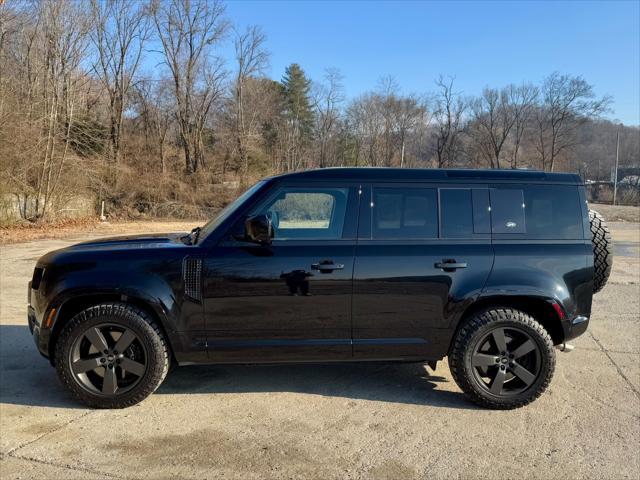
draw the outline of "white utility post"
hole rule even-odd
[[[618,176],[619,154],[619,130],[617,133],[616,158],[614,176],[614,186],[613,201],[613,205],[616,205],[617,188]]]

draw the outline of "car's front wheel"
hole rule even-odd
[[[467,319],[456,334],[449,356],[449,363],[453,378],[467,396],[476,403],[484,407],[498,409],[510,409],[524,406],[539,397],[550,383],[555,367],[555,353],[552,340],[544,327],[527,314],[521,311],[509,308],[496,308],[479,313]]]
[[[152,318],[146,312],[125,303],[114,302],[96,305],[86,309],[74,316],[63,328],[55,347],[55,363],[59,378],[78,400],[94,408],[124,408],[138,403],[155,391],[165,378],[169,365],[169,352],[161,331]]]

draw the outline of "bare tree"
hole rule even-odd
[[[262,74],[268,63],[269,57],[268,52],[264,49],[265,35],[259,26],[249,26],[244,33],[236,32],[234,42],[237,71],[234,87],[235,107],[235,134],[240,164],[240,171],[242,183],[246,182],[249,167],[248,162],[247,144],[248,128],[246,118],[245,91],[247,83],[250,78]]]
[[[128,94],[140,62],[144,46],[148,36],[149,24],[146,7],[143,3],[126,0],[91,0],[91,11],[94,21],[91,31],[91,39],[96,51],[96,59],[93,68],[100,79],[108,95],[109,133],[109,159],[116,167],[120,160],[123,119]],[[117,170],[113,169],[111,180],[114,184],[117,180]]]
[[[185,169],[188,174],[194,173],[205,163],[203,133],[208,115],[214,102],[220,98],[226,73],[223,68],[223,62],[215,56],[213,50],[220,42],[228,28],[228,24],[223,17],[225,8],[220,0],[156,0],[152,6],[153,18],[161,44],[165,63],[171,74],[177,106],[176,114],[180,137],[185,158]]]
[[[520,86],[510,85],[507,89],[509,98],[509,102],[513,110],[514,122],[512,135],[513,141],[513,149],[511,159],[511,168],[515,170],[518,166],[518,156],[527,130],[530,125],[539,95],[539,89],[535,86],[529,83],[524,83]]]
[[[442,168],[451,165],[452,162],[456,161],[461,147],[460,137],[463,130],[463,116],[467,108],[467,103],[461,96],[461,95],[453,90],[454,78],[450,78],[446,81],[441,75],[436,82],[438,90],[433,101],[434,136],[434,149],[436,157],[436,164],[438,168]]]
[[[428,126],[429,120],[426,107],[414,94],[406,97],[398,98],[395,103],[395,125],[399,136],[400,152],[400,159],[399,164],[401,168],[405,166],[405,157],[407,140],[409,136],[415,133],[416,129],[420,124]]]
[[[325,71],[325,84],[316,85],[314,98],[315,102],[315,109],[317,113],[317,120],[316,125],[319,150],[318,156],[319,166],[322,168],[335,161],[330,162],[328,158],[328,152],[331,140],[335,133],[341,113],[341,105],[344,100],[344,92],[342,82],[343,77],[337,69],[330,68]]]
[[[482,96],[470,103],[473,119],[472,135],[486,158],[491,168],[500,168],[500,158],[505,144],[516,121],[516,117],[514,109],[510,102],[510,97],[507,89],[500,90],[488,88],[483,89]]]
[[[408,144],[417,145],[408,141],[410,136],[416,135],[417,131],[426,127],[430,120],[424,103],[415,95],[404,96],[397,92],[396,88],[380,88],[376,91],[365,94],[352,101],[347,111],[347,121],[345,125],[349,127],[349,132],[344,132],[343,137],[352,138],[355,149],[357,163],[365,165],[404,166]]]
[[[384,119],[381,111],[379,94],[373,93],[366,93],[352,101],[348,109],[347,113],[349,121],[356,139],[356,149],[358,153],[356,159],[356,166],[379,166],[382,156],[382,139],[384,132]]]
[[[377,94],[374,98],[377,103],[377,109],[382,119],[383,128],[382,137],[382,157],[385,166],[390,167],[393,163],[393,159],[397,149],[397,142],[396,121],[399,104],[398,98],[399,98],[400,87],[396,79],[391,74],[378,79],[378,85]]]
[[[554,171],[556,159],[561,153],[572,148],[576,143],[576,129],[589,119],[597,118],[607,110],[611,101],[610,97],[596,98],[593,87],[580,76],[575,77],[554,72],[544,80],[541,90],[542,98],[542,105],[538,109],[536,117],[537,129],[537,143],[536,147],[540,157],[541,165],[543,170]]]
[[[8,82],[5,84],[6,68],[8,64],[6,44],[21,28],[21,22],[17,12],[8,8],[4,3],[0,2],[0,127],[4,121],[5,101],[5,97],[3,94],[9,86]]]
[[[34,14],[37,18],[27,36],[26,53],[31,76],[27,96],[31,106],[27,124],[37,136],[31,142],[35,147],[33,161],[29,159],[24,177],[25,193],[25,216],[34,219],[44,218],[62,192],[61,183],[70,152],[71,133],[76,124],[76,96],[78,85],[86,80],[78,73],[87,45],[88,22],[84,5],[66,1],[44,0],[38,3]],[[27,213],[27,194],[33,197],[31,213]]]
[[[175,111],[173,103],[169,99],[171,83],[167,78],[156,81],[145,79],[136,83],[134,87],[134,105],[142,122],[145,141],[145,145],[148,151],[157,151],[160,165],[160,172],[164,175],[167,170],[167,149],[168,137]]]

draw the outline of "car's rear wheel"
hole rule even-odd
[[[103,303],[89,308],[75,315],[64,327],[56,344],[55,355],[56,369],[61,380],[80,401],[94,408],[124,408],[138,403],[155,391],[165,377],[169,367],[169,353],[161,331],[154,321],[146,312],[125,303]]]
[[[471,400],[484,407],[498,409],[510,409],[524,406],[539,397],[550,383],[555,368],[555,354],[552,341],[547,331],[528,314],[514,309],[506,308],[497,308],[481,312],[467,319],[457,333],[453,343],[449,357],[450,368],[455,381]]]

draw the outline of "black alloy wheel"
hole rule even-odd
[[[456,333],[449,352],[449,365],[453,378],[467,396],[474,402],[486,408],[501,409],[510,409],[524,406],[538,398],[547,388],[552,378],[555,367],[555,352],[553,342],[545,328],[527,313],[511,308],[498,307],[479,312],[464,320]]]
[[[160,327],[149,313],[134,306],[120,302],[97,304],[80,312],[64,324],[55,344],[54,360],[59,379],[77,399],[93,408],[124,408],[137,404],[155,391],[164,379],[168,371],[170,355],[168,346]]]
[[[507,396],[520,394],[534,383],[540,371],[541,361],[540,349],[528,333],[517,327],[500,327],[494,328],[483,336],[476,343],[472,357],[472,364],[474,371],[474,377],[480,386],[495,395]]]
[[[124,393],[135,387],[143,376],[147,367],[147,355],[144,345],[132,330],[119,325],[106,323],[90,327],[75,340],[69,359],[70,367],[75,379],[81,387],[91,393],[105,395],[112,395]]]

